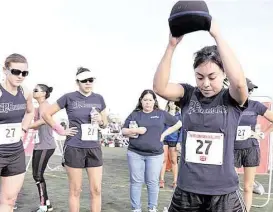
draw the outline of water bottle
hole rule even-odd
[[[97,121],[93,120],[94,115],[98,113],[95,107],[92,107],[90,114],[91,118],[91,124],[95,126],[96,125],[98,125]]]
[[[138,128],[138,123],[137,125],[136,121],[130,121],[129,126],[130,130],[132,128]],[[136,135],[133,135],[130,137],[134,138],[138,138],[138,137],[137,133]]]
[[[94,115],[98,113],[95,107],[92,107],[91,111],[90,112],[91,120],[91,124],[90,135],[92,140],[97,140],[98,138],[99,125],[97,121],[93,120]]]

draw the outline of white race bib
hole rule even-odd
[[[81,129],[82,133],[81,140],[84,141],[98,141],[98,127],[97,129],[96,125],[88,124],[81,124]]]
[[[188,130],[187,135],[185,154],[185,158],[186,162],[197,163],[201,164],[222,165],[223,163],[223,151],[224,137],[223,133],[215,133],[199,132],[189,131]]]
[[[21,123],[11,123],[9,124],[1,124],[0,127],[0,145],[3,144],[10,144],[19,142],[21,140],[22,132],[22,128]]]
[[[239,141],[246,140],[251,137],[251,127],[249,126],[238,126],[237,128],[236,141]]]

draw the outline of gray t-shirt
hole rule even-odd
[[[239,136],[243,136],[244,133],[246,133],[244,127],[250,127],[252,131],[255,131],[255,127],[257,123],[257,119],[259,115],[262,116],[263,116],[267,109],[267,107],[261,103],[256,101],[250,100],[249,99],[247,109],[243,112],[240,118],[241,118],[238,127],[237,132]],[[236,140],[235,143],[234,148],[237,149],[245,149],[250,148],[254,146],[259,146],[259,143],[256,138],[249,138],[245,140]],[[239,128],[242,127],[244,128]]]
[[[178,180],[178,187],[185,191],[198,194],[211,195],[222,195],[237,191],[239,181],[234,166],[234,142],[236,134],[236,130],[241,112],[242,108],[239,107],[235,100],[232,99],[227,89],[223,89],[220,93],[210,98],[204,97],[201,92],[197,88],[187,84],[182,84],[185,90],[184,97],[179,100],[176,104],[182,108],[183,137],[182,144],[181,159]]]
[[[97,138],[97,140],[82,140],[82,129],[83,124],[91,124],[91,117],[90,113],[93,106],[99,112],[103,111],[106,107],[103,97],[99,94],[93,93],[89,96],[85,96],[78,91],[70,93],[66,94],[57,100],[57,103],[61,109],[65,108],[68,116],[69,123],[69,127],[77,127],[78,133],[73,137],[67,136],[65,143],[65,145],[81,148],[94,148],[102,146]]]
[[[42,124],[44,125],[39,126],[38,131],[38,138],[40,138],[36,140],[39,141],[35,143],[34,148],[36,150],[53,149],[57,148],[56,147],[55,138],[54,140],[53,132],[52,128],[47,124]],[[41,114],[40,116],[39,108],[38,110],[38,119],[41,119]]]

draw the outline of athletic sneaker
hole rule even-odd
[[[40,207],[36,209],[32,212],[47,212],[48,210],[47,211],[47,206],[38,206]]]
[[[53,209],[52,205],[47,205],[47,211],[49,212],[53,211]]]
[[[18,208],[18,206],[16,202],[14,206],[13,205],[13,210],[19,209]]]
[[[253,189],[253,193],[257,194],[262,195],[265,193],[265,189],[264,188],[258,181],[254,181]]]
[[[155,207],[151,208],[150,209],[149,207],[148,212],[158,212],[157,208]]]
[[[135,209],[133,210],[131,211],[133,212],[142,212],[142,209]]]
[[[38,206],[40,207],[33,211],[34,212],[48,212],[53,211],[53,207],[51,205],[47,206]]]

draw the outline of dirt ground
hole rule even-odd
[[[126,158],[126,148],[111,148],[103,147],[104,157],[104,166],[102,192],[102,212],[130,212],[129,191],[129,181],[128,168]],[[60,156],[53,156],[48,164],[52,170],[48,169],[47,170],[45,175],[50,199],[54,208],[54,212],[68,212],[68,189],[67,176],[63,169],[59,167],[61,159]],[[30,212],[39,206],[37,188],[32,178],[30,168],[27,173],[24,185],[18,199],[18,209],[14,211],[25,212]],[[172,182],[171,174],[167,173],[166,178],[166,182],[170,185],[160,190],[159,199],[159,212],[162,212],[164,207],[168,206],[171,199],[173,190],[170,186]],[[88,175],[84,174],[83,189],[81,196],[81,212],[86,212],[90,211],[89,206],[89,196],[87,176]],[[273,212],[273,203],[272,196],[266,207],[262,208],[252,208],[252,212]],[[147,211],[147,189],[143,186],[142,204],[143,211]],[[267,195],[259,196],[255,195],[253,203],[263,205],[267,199]],[[268,176],[260,176],[256,179],[263,184],[267,192],[268,186]]]

